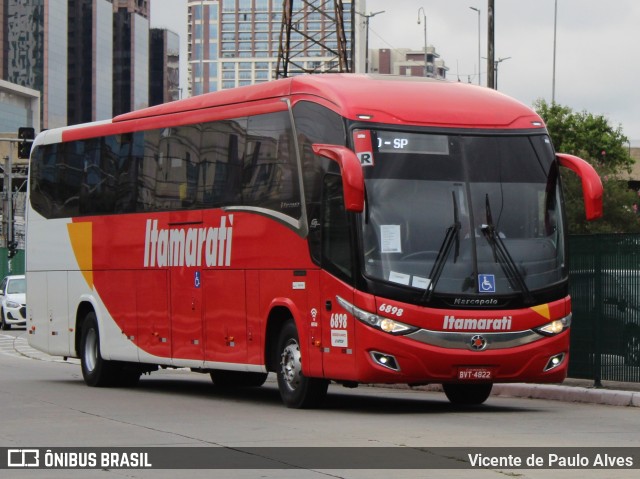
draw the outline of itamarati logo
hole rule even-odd
[[[147,219],[146,223],[144,258],[144,268],[163,267],[200,267],[204,265],[208,267],[230,266],[233,234],[233,215],[221,216],[219,227],[163,228],[158,229],[158,220]]]

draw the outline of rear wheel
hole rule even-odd
[[[80,348],[80,354],[82,374],[86,384],[93,387],[101,387],[117,385],[124,386],[134,386],[139,380],[141,373],[139,369],[136,365],[104,360],[101,355],[100,348],[100,339],[98,326],[96,317],[94,312],[90,312],[86,316],[82,326]]]
[[[329,381],[324,379],[305,377],[302,372],[301,354],[297,330],[293,321],[289,320],[284,326],[280,333],[278,344],[279,363],[277,369],[277,378],[279,390],[283,403],[290,408],[311,408],[319,405],[325,397],[327,392]]]
[[[267,373],[248,372],[221,370],[213,370],[209,373],[214,384],[219,387],[228,388],[261,387],[267,379]]]
[[[444,383],[443,388],[446,396],[452,404],[461,405],[476,405],[484,403],[489,396],[491,392],[493,384],[491,383],[470,384]]]

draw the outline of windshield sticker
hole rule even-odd
[[[422,277],[417,276],[413,276],[411,286],[415,288],[418,288],[426,290],[431,282],[430,279]]]
[[[401,238],[400,225],[380,225],[381,237],[381,253],[402,253],[401,242]]]
[[[478,274],[479,293],[496,293],[495,279],[495,275],[491,274]]]
[[[411,276],[409,275],[397,272],[391,271],[389,275],[389,281],[392,282],[401,284],[405,285],[409,285],[410,284]]]
[[[355,130],[353,134],[354,148],[356,154],[361,163],[362,167],[369,167],[374,166],[373,148],[371,138],[371,132],[368,130]]]

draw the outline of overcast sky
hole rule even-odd
[[[558,0],[556,56],[556,101],[575,110],[605,115],[614,127],[620,125],[635,147],[640,144],[640,0]],[[421,49],[424,45],[423,24],[417,25],[419,7],[423,7],[427,16],[428,44],[434,46],[449,68],[448,79],[477,82],[478,62],[478,13],[468,8],[472,6],[481,10],[481,56],[486,57],[487,39],[487,0],[367,0],[366,13],[386,11],[370,19],[369,42],[371,48],[404,48]],[[555,0],[495,0],[495,59],[505,58],[498,67],[498,89],[530,106],[538,97],[552,101],[554,8]],[[166,27],[181,35],[182,51],[181,81],[186,92],[186,0],[151,0],[151,26]],[[486,60],[482,59],[480,64],[482,84],[486,86]]]

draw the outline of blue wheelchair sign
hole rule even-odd
[[[200,276],[200,271],[195,271],[194,278],[194,284],[195,288],[200,288],[201,283]]]
[[[495,275],[491,274],[478,274],[479,293],[496,293],[495,279]]]

